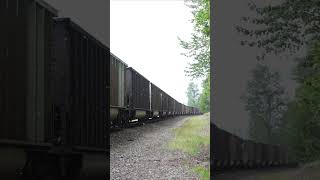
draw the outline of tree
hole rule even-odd
[[[180,44],[187,52],[181,53],[187,57],[192,58],[192,61],[186,69],[185,71],[187,75],[193,78],[199,78],[206,77],[202,85],[203,89],[201,94],[198,98],[196,107],[200,106],[200,110],[203,112],[208,112],[210,109],[210,84],[209,80],[210,72],[210,0],[185,0],[186,5],[192,9],[193,18],[191,21],[194,25],[194,30],[191,35],[192,37],[190,41],[184,41],[179,38]],[[188,95],[189,102],[190,99]],[[193,104],[193,101],[190,102]]]
[[[282,116],[286,108],[286,98],[284,88],[280,84],[280,77],[279,73],[275,72],[271,72],[267,66],[265,65],[258,64],[252,72],[252,79],[248,81],[247,86],[246,94],[242,97],[245,103],[246,110],[248,111],[250,117],[249,126],[249,134],[252,139],[258,141],[267,143],[271,143],[274,135],[277,130],[282,126]]]
[[[190,82],[187,90],[188,104],[188,106],[197,107],[198,107],[199,91],[196,84],[192,82]]]
[[[298,60],[298,64],[294,73],[296,77],[294,78],[299,82],[299,86],[296,90],[296,94],[295,99],[291,101],[285,114],[285,127],[282,132],[285,140],[284,142],[288,144],[290,148],[290,152],[293,158],[301,162],[306,162],[320,159],[320,68],[320,46],[318,42],[320,38],[320,1],[310,0],[283,0],[276,4],[259,7],[253,2],[249,4],[250,9],[256,13],[257,17],[244,17],[243,20],[249,26],[237,26],[237,30],[249,38],[240,42],[244,45],[258,47],[263,49],[262,58],[267,54],[272,53],[278,55],[285,52],[294,53],[302,47],[306,45],[309,50],[307,57]]]
[[[203,86],[202,93],[200,94],[199,101],[199,107],[201,111],[201,112],[205,113],[210,111],[210,76],[207,76],[205,80],[203,81],[202,88]]]
[[[209,74],[210,68],[210,0],[185,0],[186,5],[192,9],[193,18],[191,21],[194,25],[194,31],[191,35],[192,37],[190,42],[184,41],[179,38],[180,44],[187,52],[182,53],[184,56],[192,58],[193,60],[189,65],[185,71],[187,75],[194,78],[205,77]]]
[[[297,67],[295,72],[296,78],[300,84],[296,91],[296,96],[294,101],[292,101],[286,114],[286,129],[285,133],[287,144],[289,145],[291,154],[295,160],[302,162],[306,162],[315,160],[320,158],[320,44],[316,43],[312,49],[309,52],[306,58],[300,59]]]
[[[320,1],[310,0],[285,0],[276,4],[259,7],[252,1],[249,5],[250,9],[255,12],[256,16],[254,17],[244,17],[242,20],[249,26],[237,26],[238,31],[249,38],[249,40],[243,40],[241,44],[245,45],[258,47],[264,49],[261,57],[263,58],[266,54],[270,53],[279,54],[288,51],[292,53],[298,51],[304,44],[310,45],[320,38]]]

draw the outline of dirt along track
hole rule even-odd
[[[177,151],[171,150],[167,147],[169,142],[174,136],[173,129],[181,126],[190,116],[182,116],[145,124],[141,126],[134,127],[111,133],[110,138],[111,151],[110,154],[110,164],[111,168],[110,175],[111,179],[137,179],[141,180],[146,179],[150,180],[153,179],[199,179],[199,177],[186,166],[183,162],[186,157],[184,153]]]

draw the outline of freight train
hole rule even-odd
[[[121,61],[113,59],[114,55],[110,55],[110,49],[78,25],[68,18],[57,18],[57,10],[41,0],[0,0],[0,6],[1,30],[0,39],[0,179],[29,179],[33,180],[58,179],[105,179],[108,173],[107,163],[109,154],[108,149],[109,139],[108,135],[110,124],[123,127],[132,120],[146,121],[150,118],[164,117],[199,113],[198,109],[182,105],[130,67]]]
[[[212,124],[211,125],[212,150],[213,161],[211,161],[211,167],[215,170],[222,170],[238,168],[257,168],[264,167],[283,166],[287,166],[293,162],[289,162],[288,153],[287,147],[278,145],[266,144],[243,139],[224,130],[219,128],[216,125]]]
[[[158,87],[147,79],[134,69],[129,66],[112,53],[110,55],[111,62],[110,67],[111,65],[110,98],[110,114],[111,128],[122,128],[127,126],[134,120],[138,120],[138,122],[144,122],[156,118],[163,118],[181,115],[190,115],[201,114],[198,108],[190,107],[180,103]]]

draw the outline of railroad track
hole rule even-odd
[[[149,119],[143,122],[139,122],[138,120],[129,124],[125,127],[114,127],[110,129],[111,134],[112,132],[116,132],[120,131],[125,128],[133,128],[138,126],[142,126],[146,124],[150,124],[162,121],[171,121],[169,120],[173,118],[177,116],[173,116],[171,117],[155,118]]]

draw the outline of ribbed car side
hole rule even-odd
[[[212,165],[215,170],[221,170],[237,168],[257,168],[279,166],[285,166],[289,165],[288,154],[287,147],[279,145],[266,144],[240,138],[220,128],[213,124],[211,124],[211,130],[212,134],[211,137],[213,138],[212,142],[213,160]]]

